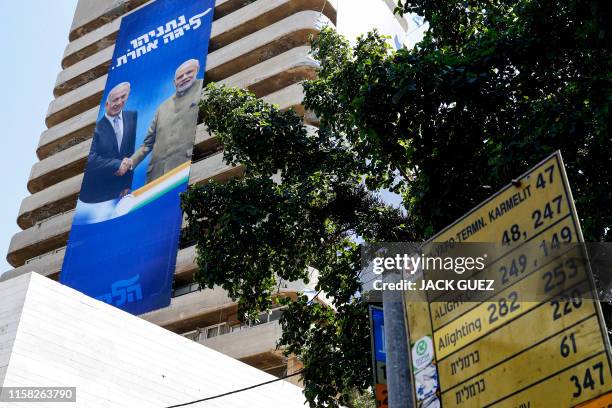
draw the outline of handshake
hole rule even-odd
[[[131,158],[130,158],[125,157],[122,161],[119,168],[115,173],[116,176],[123,176],[128,171],[133,170],[133,162]]]

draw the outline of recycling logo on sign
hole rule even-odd
[[[427,341],[423,339],[421,339],[416,345],[416,349],[417,355],[422,356],[427,350]]]
[[[412,355],[413,367],[415,372],[420,370],[428,365],[433,359],[434,352],[432,339],[428,336],[424,336],[416,342],[412,349]]]

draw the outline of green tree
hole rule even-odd
[[[189,190],[183,197],[183,206],[189,222],[189,234],[197,240],[197,280],[204,286],[221,285],[238,302],[240,315],[246,319],[255,317],[257,311],[269,308],[274,302],[286,304],[287,308],[281,319],[283,334],[279,344],[289,353],[297,355],[304,364],[303,376],[306,396],[313,406],[348,404],[353,400],[355,389],[366,390],[371,382],[370,344],[366,303],[357,295],[361,288],[359,248],[352,237],[358,235],[367,240],[403,241],[413,238],[406,218],[400,210],[387,206],[361,183],[362,168],[352,148],[333,131],[308,129],[293,111],[283,112],[244,91],[210,85],[201,106],[202,119],[223,143],[227,161],[245,166],[245,177],[224,184],[210,183]],[[331,298],[331,306],[313,302],[304,294],[294,299],[279,298],[276,294],[280,281],[309,280],[308,267],[317,268],[319,276],[316,288]]]
[[[246,319],[276,303],[286,304],[280,346],[304,362],[305,396],[313,407],[350,403],[354,389],[366,390],[372,380],[366,306],[360,295],[360,256],[355,236],[366,242],[423,240],[453,221],[507,182],[559,148],[563,153],[586,240],[611,242],[612,208],[612,140],[610,133],[612,94],[611,13],[607,1],[453,0],[399,1],[397,12],[422,15],[430,25],[423,40],[412,49],[392,50],[376,32],[363,36],[355,47],[328,28],[313,40],[313,56],[321,62],[318,78],[304,83],[306,107],[316,113],[321,122],[318,130],[304,126],[294,111],[281,111],[244,91],[209,85],[200,109],[202,121],[221,139],[227,161],[245,166],[245,178],[191,188],[183,197],[183,206],[189,222],[189,232],[197,242],[198,281],[204,286],[222,285],[239,304],[239,311]],[[276,295],[280,281],[308,280],[308,266],[319,270],[318,290],[329,295],[330,307],[310,300],[305,296],[285,300]],[[375,194],[385,188],[401,195],[406,212],[385,204]]]

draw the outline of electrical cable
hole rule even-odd
[[[323,4],[323,7],[322,7],[318,17],[319,19],[323,13],[324,10],[326,5],[327,5],[327,0],[325,0]]]
[[[294,373],[287,375],[286,376],[258,384],[244,388],[205,398],[184,403],[170,406],[164,408],[175,408],[182,407],[219,398],[230,395],[249,390],[265,385],[284,380],[285,379],[301,374],[304,370],[301,370]]]

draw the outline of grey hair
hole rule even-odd
[[[198,67],[199,69],[200,63],[198,59],[193,58],[188,60],[187,60],[180,65],[176,70],[175,73],[175,77],[177,72],[188,65],[193,64],[195,63]]]
[[[127,86],[130,90],[131,88],[131,84],[128,82],[121,82],[112,88],[109,92],[107,96],[106,101],[108,101],[111,95],[118,89],[122,87]]]

